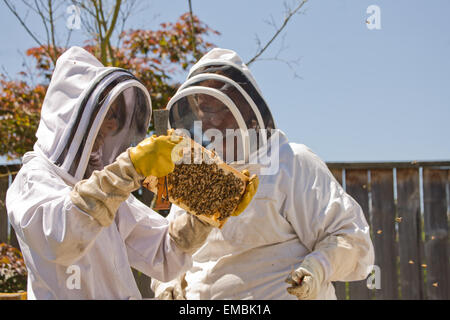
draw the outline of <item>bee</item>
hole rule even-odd
[[[241,192],[244,182],[232,174],[227,173],[215,164],[202,163],[200,164],[178,164],[170,175],[168,180],[169,188],[169,196],[188,207],[189,211],[205,215],[213,215],[218,211],[220,215],[219,220],[223,220],[231,215],[233,211],[239,202]]]

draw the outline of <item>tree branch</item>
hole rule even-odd
[[[72,0],[72,3],[77,6],[81,7],[83,9],[88,13],[89,13],[94,19],[96,15],[95,12],[94,12],[81,1],[76,0]]]
[[[113,15],[112,20],[106,35],[105,34],[105,38],[108,42],[110,38],[115,28],[115,27],[120,10],[122,0],[116,0],[116,2]]]
[[[53,14],[52,0],[48,0],[48,11],[49,15],[50,31],[51,40],[53,51],[52,49],[53,53],[52,61],[56,64],[56,60],[58,55],[58,52],[55,37],[55,28]]]
[[[196,37],[195,30],[193,13],[191,0],[188,0],[189,5],[189,9],[191,26],[191,34],[192,40],[191,38],[192,45],[193,55],[195,59],[197,59],[196,46]]]
[[[287,8],[287,13],[285,18],[280,28],[276,30],[275,34],[272,37],[263,47],[259,49],[259,50],[254,57],[249,60],[246,64],[249,65],[258,59],[273,42],[276,39],[286,26],[291,18],[301,9],[308,0],[302,0],[294,10]],[[275,25],[273,21],[271,22]]]
[[[10,5],[8,1],[7,0],[3,0],[6,5],[10,11],[14,14],[21,24],[25,29],[27,32],[39,46],[43,46],[42,44],[26,25],[25,23],[18,14],[16,9]]]
[[[52,60],[53,64],[56,64],[56,61],[53,56],[49,50],[49,44],[47,44],[47,46],[42,44],[42,43],[37,37],[28,27],[25,22],[19,15],[15,7],[10,4],[7,0],[3,0],[3,1],[11,12],[12,12],[26,31],[38,45],[39,47],[43,48],[49,58]]]
[[[35,6],[36,8],[35,12],[40,16],[46,32],[47,44],[50,43],[50,36],[49,31],[47,25],[47,20],[44,14],[39,5],[37,0],[34,0]],[[25,1],[23,1],[25,4],[33,10],[35,9]]]
[[[126,1],[126,9],[125,7],[123,11],[122,9],[120,14],[121,18],[121,24],[119,34],[118,32],[119,36],[118,35],[117,39],[116,47],[119,47],[121,43],[121,38],[120,36],[123,32],[125,28],[126,24],[126,23],[132,12],[136,4],[136,0],[132,0],[130,1]]]
[[[107,53],[109,50],[111,62],[114,63],[114,56],[112,47],[110,43],[111,37],[116,25],[121,6],[122,0],[116,0],[110,24],[108,28],[108,23],[105,18],[103,11],[102,0],[99,0],[99,2],[97,5],[96,1],[93,2],[95,7],[96,13],[96,17],[98,25],[100,32],[99,37],[100,35],[100,41],[101,59],[103,64],[106,65],[108,61]],[[103,26],[103,31],[105,34],[103,37],[101,30]]]

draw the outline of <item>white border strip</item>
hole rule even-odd
[[[97,83],[97,80],[106,77],[97,85],[99,85],[105,81],[107,81],[113,77],[117,74],[116,70],[124,71],[119,68],[105,68],[105,70],[98,74],[95,78],[90,81],[90,85],[84,89],[82,93],[75,103],[74,108],[75,112],[72,113],[71,117],[64,130],[61,136],[61,140],[57,145],[55,150],[49,158],[54,163],[61,155],[63,151],[67,145],[71,130],[75,124],[76,120],[78,116],[78,111],[82,102],[87,94],[89,93],[94,83]],[[110,75],[104,75],[110,73]]]
[[[195,94],[205,94],[213,97],[217,99],[223,103],[229,108],[238,124],[242,134],[244,151],[244,159],[245,163],[248,163],[249,157],[250,146],[248,130],[244,120],[241,114],[236,106],[233,102],[227,95],[216,89],[205,87],[196,86],[190,87],[177,92],[172,98],[169,102],[166,108],[170,111],[173,105],[179,100],[184,97]],[[171,128],[169,120],[168,128]]]
[[[203,73],[195,76],[186,81],[179,89],[178,91],[180,91],[194,83],[204,80],[216,80],[224,82],[230,84],[236,88],[244,97],[247,101],[251,107],[257,118],[259,125],[260,129],[266,129],[260,112],[253,100],[241,86],[230,78],[220,75],[209,73]],[[262,138],[262,145],[265,145],[267,142],[267,135],[263,133]]]
[[[152,110],[151,99],[147,89],[143,84],[136,80],[132,79],[120,83],[115,86],[110,92],[107,96],[92,125],[91,129],[87,138],[86,143],[75,174],[75,178],[81,180],[85,173],[90,155],[96,138],[98,134],[98,132],[111,105],[119,95],[127,89],[133,87],[140,88],[147,98],[150,108],[150,120],[152,115]]]

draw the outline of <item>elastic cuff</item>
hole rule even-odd
[[[322,282],[326,282],[330,279],[332,272],[332,267],[330,263],[326,257],[322,252],[318,251],[314,251],[305,258],[305,260],[310,260],[312,264],[319,264],[322,270],[322,275],[323,277]]]
[[[84,200],[80,196],[77,192],[71,191],[70,196],[72,203],[80,212],[86,215],[91,219],[95,219],[100,225],[104,227],[108,227],[112,222],[114,218],[110,216],[107,209],[99,204],[96,205],[95,209],[89,211],[82,209],[87,207]]]

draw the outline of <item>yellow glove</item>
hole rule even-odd
[[[136,147],[130,148],[129,152],[129,156],[137,172],[146,177],[148,176],[163,177],[174,171],[175,165],[172,159],[172,150],[178,143],[182,141],[182,137],[171,134],[167,135],[158,136],[154,135],[141,141]]]
[[[233,213],[232,216],[237,216],[241,214],[246,208],[251,201],[256,192],[258,188],[259,182],[259,178],[255,175],[253,175],[250,179],[250,180],[242,197],[241,201],[238,205],[236,209]],[[250,174],[248,170],[243,170],[242,173],[246,175],[249,178]]]

